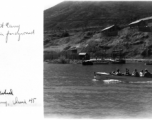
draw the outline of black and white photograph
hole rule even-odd
[[[152,33],[152,1],[60,1],[54,5],[49,7],[50,2],[45,3],[48,5],[44,10],[44,86],[44,118],[87,118],[92,119],[96,118],[103,119],[142,119],[151,118],[152,108]]]

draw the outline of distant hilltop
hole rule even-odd
[[[151,11],[152,6],[152,2],[150,1],[144,2],[146,1],[133,1],[129,2],[119,1],[111,2],[113,1],[65,1],[55,6],[44,11],[44,29],[45,31],[52,30],[61,30],[78,29],[82,29],[88,27],[99,27],[104,28],[113,24],[116,24],[120,26],[126,24],[130,23],[139,19],[147,17],[152,16],[152,9]]]

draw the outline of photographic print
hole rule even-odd
[[[140,119],[151,118],[152,108],[152,33],[152,1],[59,1],[51,5],[51,1],[46,2],[47,7],[44,8],[44,51],[44,83],[43,87],[44,91],[44,118],[90,118],[113,119],[117,118],[124,119]]]

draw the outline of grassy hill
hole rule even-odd
[[[152,2],[137,2],[133,1],[129,2],[124,2],[122,1],[116,2],[109,1],[111,2],[105,1],[107,2],[99,1],[66,1],[44,11],[44,30],[47,31],[47,30],[60,29],[64,30],[69,29],[86,27],[95,26],[105,27],[112,24],[127,24],[132,21],[149,16],[152,16],[152,9],[151,11],[152,6]]]

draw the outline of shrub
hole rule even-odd
[[[59,59],[59,63],[65,64],[69,62],[65,57],[66,56],[60,56]]]

